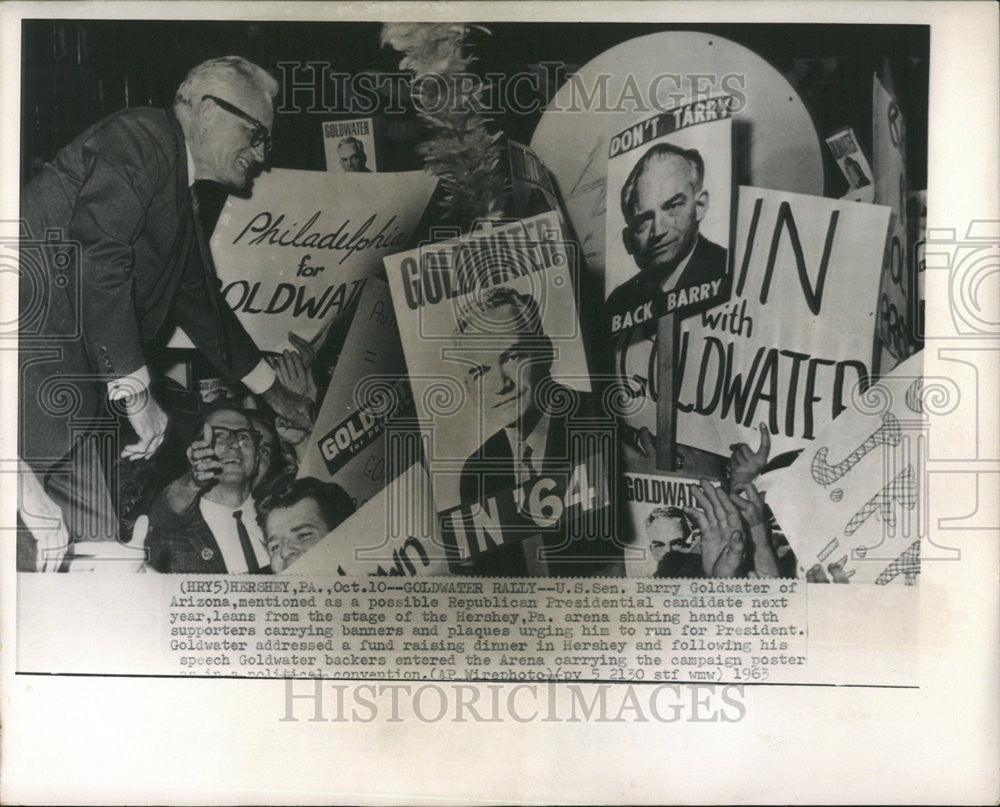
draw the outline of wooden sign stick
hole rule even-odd
[[[677,394],[674,369],[679,323],[674,314],[668,314],[659,319],[657,325],[657,411],[656,464],[658,469],[668,471],[677,470],[676,444],[676,404]]]

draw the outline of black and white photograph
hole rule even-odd
[[[0,800],[6,803],[474,804],[996,803],[998,607],[998,194],[998,8],[988,2],[746,3],[41,3],[16,0],[0,7],[0,165],[0,500],[2,516]],[[649,749],[688,763],[651,777]]]

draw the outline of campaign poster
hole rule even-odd
[[[847,127],[826,138],[826,142],[838,165],[848,182],[850,188],[844,198],[849,198],[853,201],[874,202],[873,172],[870,164],[862,149],[852,128]]]
[[[608,148],[605,293],[612,337],[637,327],[648,331],[658,318],[669,313],[681,318],[726,301],[730,292],[729,264],[733,202],[732,96],[721,96],[691,103],[637,123],[611,137]]]
[[[423,464],[417,460],[332,531],[320,539],[279,573],[291,575],[341,576],[440,576],[450,574],[434,512],[428,476]]]
[[[377,171],[377,153],[374,123],[373,118],[360,118],[351,120],[327,121],[322,123],[323,140],[327,171],[337,173],[368,173]]]
[[[628,523],[628,539],[625,551],[627,576],[635,578],[666,577],[703,577],[700,549],[700,530],[683,508],[699,506],[692,490],[700,485],[699,480],[672,474],[645,474],[625,473],[623,490],[626,503]]]
[[[309,476],[339,484],[359,506],[376,494],[402,469],[395,465],[387,451],[386,428],[394,419],[412,417],[414,413],[406,366],[388,285],[378,278],[369,278],[365,283],[330,382],[300,464],[299,476]]]
[[[818,564],[825,570],[836,563],[852,583],[914,585],[920,572],[920,536],[927,528],[924,496],[928,430],[927,409],[943,389],[924,386],[921,352],[899,365],[869,390],[853,395],[853,405],[819,433],[811,446],[802,454],[767,493],[767,501],[798,558],[800,577]]]
[[[288,340],[289,330],[310,341],[327,323],[350,311],[367,277],[381,274],[383,256],[411,247],[416,228],[437,182],[427,172],[332,174],[328,172],[273,169],[256,178],[250,198],[228,197],[209,243],[224,297],[261,351],[279,351],[293,347]],[[190,347],[188,338],[175,335],[169,347]]]
[[[879,295],[877,331],[879,338],[891,355],[898,361],[905,359],[919,349],[913,315],[917,293],[915,280],[910,270],[910,244],[908,238],[908,195],[906,163],[906,126],[899,104],[874,75],[873,89],[874,203],[890,206],[892,213],[888,242],[884,259]]]
[[[610,536],[614,475],[609,469],[616,450],[614,419],[606,415],[602,399],[593,393],[578,321],[575,294],[576,253],[564,237],[556,213],[547,213],[384,259],[426,450],[437,512],[454,571],[496,574],[596,574],[603,560],[604,536]]]
[[[848,406],[851,388],[871,374],[879,280],[890,212],[888,207],[750,187],[740,187],[732,298],[729,302],[683,322],[676,371],[681,378],[678,402],[678,442],[728,457],[732,443],[759,443],[758,423],[766,423],[771,434],[772,456],[809,446],[821,429]],[[635,350],[626,360],[638,376],[651,359]],[[653,407],[643,407],[640,417]]]

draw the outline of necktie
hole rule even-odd
[[[532,449],[530,445],[522,444],[521,457],[518,470],[519,474],[518,484],[522,484],[534,476],[534,469],[531,461]]]
[[[216,333],[216,345],[225,362],[229,362],[229,347],[225,336],[223,322],[219,308],[217,290],[220,286],[209,247],[205,235],[201,211],[198,183],[194,183],[189,187],[191,202],[192,216],[195,233],[194,239],[196,243],[207,287],[206,291],[214,313]]]
[[[255,553],[247,530],[242,519],[242,510],[236,510],[233,515],[236,522],[238,535],[241,546],[247,565],[249,573],[255,574],[260,572],[260,568],[257,562]]]

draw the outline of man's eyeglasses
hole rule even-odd
[[[265,155],[270,154],[273,148],[273,140],[266,127],[258,120],[234,105],[213,95],[204,95],[202,100],[209,99],[226,111],[240,118],[254,127],[250,142],[251,148],[256,148],[263,143]]]
[[[257,445],[259,437],[256,431],[247,429],[232,430],[224,427],[214,426],[212,431],[213,437],[213,447],[225,447],[231,445],[235,442],[241,448],[249,448]]]

